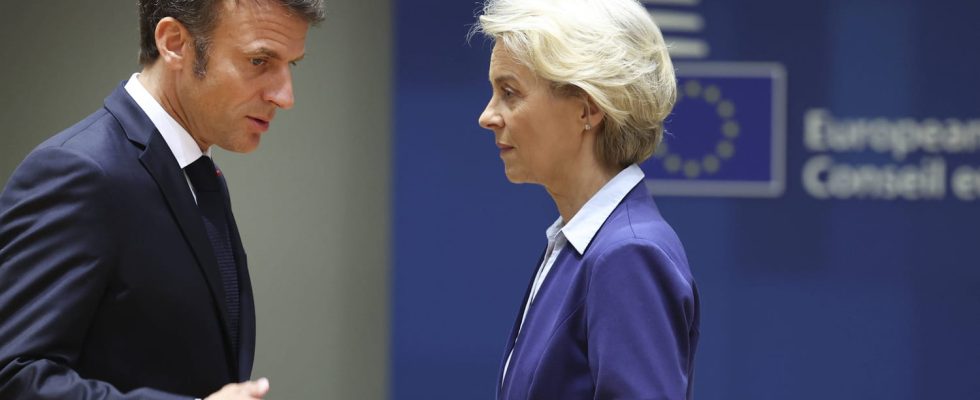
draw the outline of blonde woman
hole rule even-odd
[[[546,231],[548,244],[530,284],[502,358],[498,380],[497,399],[691,399],[694,354],[699,336],[699,295],[679,239],[657,210],[638,164],[653,154],[663,135],[663,123],[675,102],[676,86],[673,68],[660,32],[645,9],[634,0],[488,0],[474,30],[494,41],[489,70],[492,95],[478,122],[493,132],[507,178],[514,183],[534,183],[544,186],[556,204],[559,217]]]

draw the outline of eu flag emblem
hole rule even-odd
[[[647,176],[647,184],[653,193],[661,195],[699,196],[776,197],[782,195],[785,185],[785,153],[786,73],[780,64],[722,62],[676,63],[678,83],[678,98],[674,110],[665,123],[666,134],[655,154],[641,165]]]

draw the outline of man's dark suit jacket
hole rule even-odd
[[[254,307],[244,251],[234,221],[230,228],[239,272],[241,292],[240,350],[231,348],[222,284],[217,262],[187,180],[165,140],[121,85],[106,99],[104,108],[41,144],[16,169],[0,197],[0,399],[169,399],[184,396],[205,397],[228,383],[247,380],[251,373],[255,339]]]

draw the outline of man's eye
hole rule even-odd
[[[267,61],[264,59],[258,58],[254,58],[250,60],[250,61],[253,66],[261,66],[265,64],[266,64]]]

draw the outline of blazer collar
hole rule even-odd
[[[145,149],[154,134],[159,135],[155,127],[152,122],[143,111],[129,95],[124,88],[125,80],[105,99],[104,105],[107,111],[114,116],[119,123],[129,140],[137,145],[141,148]]]
[[[644,174],[638,165],[633,164],[621,171],[592,196],[562,229],[562,232],[579,255],[583,255],[597,233],[608,218],[634,188],[644,180]]]

